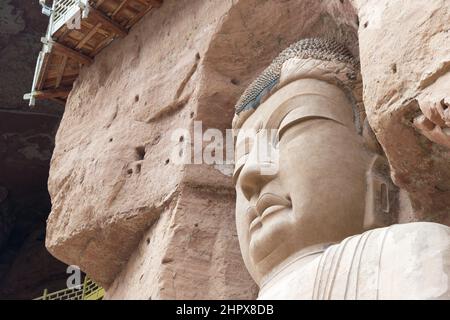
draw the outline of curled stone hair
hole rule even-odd
[[[239,128],[248,116],[256,110],[263,100],[269,97],[271,93],[292,81],[296,79],[305,78],[314,78],[332,83],[342,88],[351,102],[353,107],[355,125],[360,134],[361,128],[363,109],[362,105],[356,97],[360,95],[355,93],[355,88],[359,82],[359,63],[345,46],[333,40],[317,38],[309,38],[303,39],[293,44],[279,54],[273,61],[248,87],[244,92],[238,101],[235,107],[235,118],[233,121],[233,128]],[[281,79],[283,64],[291,59],[295,59],[299,61],[301,66],[300,70],[295,75],[295,79]]]

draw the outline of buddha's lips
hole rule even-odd
[[[263,218],[264,216],[265,211],[271,207],[275,206],[286,207],[290,207],[292,203],[288,200],[272,193],[263,193],[259,198],[255,205],[257,215]]]
[[[247,212],[253,216],[250,222],[249,231],[252,232],[256,227],[260,225],[264,218],[271,214],[279,211],[285,208],[291,207],[291,202],[288,200],[272,193],[265,193],[260,196],[255,206],[250,206],[247,211]]]

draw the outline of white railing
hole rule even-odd
[[[80,22],[81,18],[85,18],[87,16],[89,7],[89,0],[53,0],[53,3],[51,7],[46,6],[46,0],[40,0],[40,2],[43,7],[43,13],[44,13],[50,16],[48,32],[47,37],[51,36],[66,24],[70,24],[69,27],[80,27],[75,25]]]
[[[43,8],[42,12],[47,15],[49,15],[49,22],[46,34],[44,38],[42,38],[43,48],[38,57],[31,93],[23,95],[25,100],[30,100],[30,106],[35,105],[35,93],[38,88],[36,88],[40,77],[42,76],[44,62],[51,50],[51,44],[53,40],[52,36],[62,27],[66,24],[70,28],[81,28],[81,19],[87,18],[89,11],[89,0],[53,0],[53,3],[51,7],[46,5],[47,0],[38,0]]]
[[[54,3],[52,15],[53,17],[52,22],[51,33],[52,35],[68,22],[74,19],[81,19],[81,9],[79,0],[55,0]]]

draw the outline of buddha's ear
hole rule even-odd
[[[364,229],[368,230],[376,228],[385,227],[397,223],[399,206],[399,189],[395,186],[390,177],[390,168],[386,158],[378,154],[373,154],[366,176],[366,181],[367,185],[366,192],[366,201],[364,223]]]

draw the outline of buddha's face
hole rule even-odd
[[[371,157],[364,146],[362,137],[358,134],[354,124],[352,106],[341,89],[325,82],[313,79],[301,79],[284,86],[258,107],[243,124],[237,135],[236,150],[236,164],[234,176],[237,194],[236,215],[237,228],[241,249],[247,268],[258,283],[270,271],[289,257],[310,246],[341,241],[345,238],[363,231],[366,183],[365,175]],[[275,130],[279,139],[274,139],[263,129]],[[271,151],[261,154],[261,146],[265,146]]]

